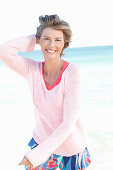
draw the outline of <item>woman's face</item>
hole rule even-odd
[[[40,38],[40,44],[42,52],[46,60],[46,58],[51,58],[60,57],[60,55],[64,46],[64,39],[63,32],[61,30],[57,30],[52,28],[45,28],[42,33],[41,37]]]

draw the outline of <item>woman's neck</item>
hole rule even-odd
[[[58,60],[47,60],[44,62],[43,73],[45,75],[49,77],[54,77],[54,75],[62,70],[64,62],[65,61],[60,59]]]

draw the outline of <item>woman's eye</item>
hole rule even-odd
[[[44,40],[50,40],[48,38],[44,38]]]
[[[62,41],[58,39],[57,39],[56,41]]]

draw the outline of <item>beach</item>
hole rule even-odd
[[[77,64],[79,67],[81,82],[81,86],[82,102],[80,111],[80,115],[85,125],[87,132],[89,140],[89,149],[91,154],[93,169],[96,170],[111,170],[113,161],[113,127],[112,122],[113,114],[112,116],[113,110],[113,62],[112,57],[110,58],[111,52],[108,56],[108,61],[105,55],[104,59],[96,54],[92,56],[91,53],[85,58],[84,53],[80,56],[73,57],[73,53],[71,58],[63,57],[68,61]],[[32,136],[32,132],[34,124],[34,109],[32,100],[27,82],[24,78],[19,75],[8,68],[4,64],[0,64],[0,118],[0,145],[1,147],[0,154],[1,170],[22,170],[25,168],[22,166],[18,166],[18,164],[21,160],[25,152],[29,150],[27,144]],[[32,55],[30,52],[29,56]]]

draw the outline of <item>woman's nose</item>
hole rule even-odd
[[[54,47],[55,46],[55,42],[52,40],[50,40],[49,43],[50,47]]]

